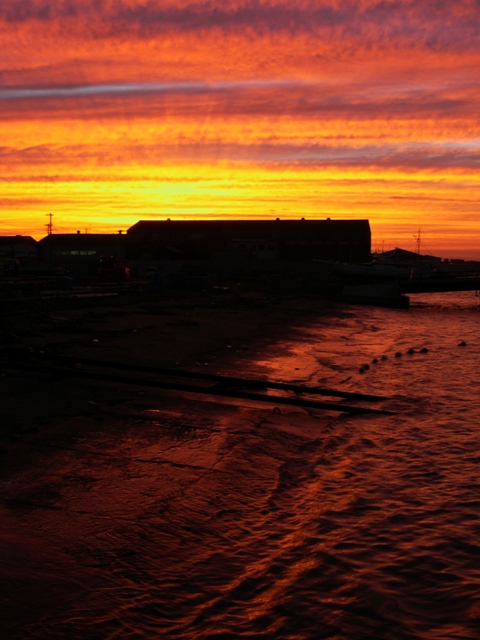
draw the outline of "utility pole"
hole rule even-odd
[[[419,227],[418,234],[418,235],[413,237],[416,239],[416,252],[419,256],[420,254],[420,246],[421,242],[420,237],[420,229]]]
[[[54,214],[50,213],[46,216],[49,217],[49,221],[46,226],[47,228],[47,235],[51,235],[53,231],[53,225],[52,221],[53,215]]]

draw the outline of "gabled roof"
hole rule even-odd
[[[36,240],[30,236],[15,235],[13,236],[0,236],[0,246],[4,246],[25,245],[32,245],[32,246],[37,244]]]
[[[387,260],[393,262],[410,262],[430,260],[439,260],[442,258],[437,258],[434,256],[420,254],[411,251],[396,247],[395,249],[381,253],[377,254],[380,259]]]

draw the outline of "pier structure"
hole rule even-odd
[[[413,278],[407,281],[400,281],[400,290],[402,294],[415,293],[432,293],[462,291],[476,291],[480,290],[480,274],[477,272],[452,272],[447,271],[440,272],[436,275],[428,278]]]
[[[469,291],[480,291],[480,272],[440,271],[434,274],[413,274],[409,277],[405,276],[375,277],[366,277],[348,278],[344,280],[340,299],[350,303],[399,308],[408,308],[410,303],[409,294]]]

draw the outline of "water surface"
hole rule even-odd
[[[165,401],[111,420],[93,432],[83,433],[85,417],[64,441],[44,453],[49,471],[34,490],[28,473],[2,490],[17,508],[4,511],[19,531],[4,573],[12,586],[12,600],[17,608],[23,597],[24,617],[7,613],[8,637],[32,639],[250,638],[301,639],[477,639],[480,635],[480,376],[478,369],[480,354],[478,298],[471,294],[413,296],[410,311],[347,306],[335,319],[323,318],[295,328],[283,341],[281,353],[272,345],[254,358],[248,371],[229,371],[388,396],[377,405],[396,414],[356,416],[291,409],[273,412],[271,407],[226,405],[204,402],[166,407]],[[27,583],[18,584],[18,560],[23,556]]]

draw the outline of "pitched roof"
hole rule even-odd
[[[23,245],[37,245],[36,240],[30,236],[15,235],[13,236],[0,236],[0,245],[4,246]]]

